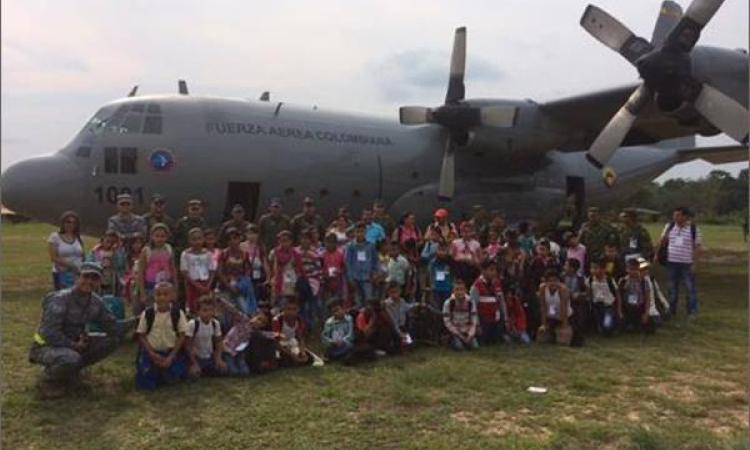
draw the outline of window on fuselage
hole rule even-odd
[[[105,173],[119,173],[118,148],[114,147],[104,147],[104,169]]]
[[[133,114],[131,111],[125,118],[120,128],[122,132],[132,134],[136,134],[141,132],[142,115],[138,114]]]
[[[124,147],[120,149],[120,173],[125,174],[133,174],[137,173],[137,149],[133,147]]]
[[[145,120],[143,128],[143,134],[162,134],[162,117],[160,116],[150,115],[145,117]]]

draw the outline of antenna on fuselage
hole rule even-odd
[[[131,90],[128,95],[128,97],[133,97],[137,95],[138,90],[139,86],[137,85],[135,85]]]
[[[264,91],[261,95],[259,99],[261,101],[266,102],[270,101],[270,92],[268,91]]]
[[[179,94],[185,95],[189,94],[187,85],[185,80],[178,80],[178,90]]]

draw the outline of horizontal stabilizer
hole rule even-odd
[[[698,159],[702,159],[714,164],[720,164],[747,161],[749,155],[747,146],[733,145],[728,146],[720,146],[682,149],[677,152],[679,158],[679,162],[686,162]]]

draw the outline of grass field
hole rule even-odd
[[[2,227],[2,447],[9,449],[97,449],[110,448],[187,449],[224,448],[372,449],[745,449],[748,430],[747,371],[748,335],[747,253],[738,228],[704,227],[704,245],[710,249],[701,265],[698,281],[701,314],[690,323],[681,316],[661,328],[655,336],[622,335],[612,339],[589,338],[581,350],[539,345],[479,349],[472,354],[456,354],[444,349],[419,349],[413,354],[355,368],[333,365],[282,372],[248,379],[211,379],[144,394],[133,389],[135,345],[126,343],[108,360],[85,371],[87,387],[74,396],[54,401],[39,401],[33,386],[40,368],[28,364],[28,348],[39,316],[40,300],[51,284],[44,242],[51,228],[45,225],[29,224]],[[548,387],[548,394],[528,394],[528,386]]]

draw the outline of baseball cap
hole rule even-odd
[[[132,199],[131,195],[126,193],[122,193],[117,196],[117,203],[118,205],[124,203],[132,203]]]
[[[244,207],[243,206],[239,204],[235,204],[232,208],[231,212],[240,212],[244,213],[245,211]]]
[[[312,198],[308,196],[303,199],[303,205],[314,205],[314,202]]]
[[[102,274],[102,269],[101,265],[95,262],[84,262],[81,266],[79,271],[80,275],[90,274],[94,274],[101,278]]]
[[[165,201],[165,200],[164,196],[158,193],[156,193],[151,196],[151,202],[156,202],[161,201],[161,202]]]
[[[437,218],[447,218],[449,214],[446,208],[439,208],[435,211],[434,216]]]
[[[595,206],[592,206],[588,208],[588,212],[591,213],[599,213],[600,211],[600,209],[599,208]]]
[[[202,206],[203,202],[199,199],[191,199],[188,201],[188,205],[191,206]]]
[[[270,201],[270,206],[281,206],[281,199],[279,198],[272,198]]]

